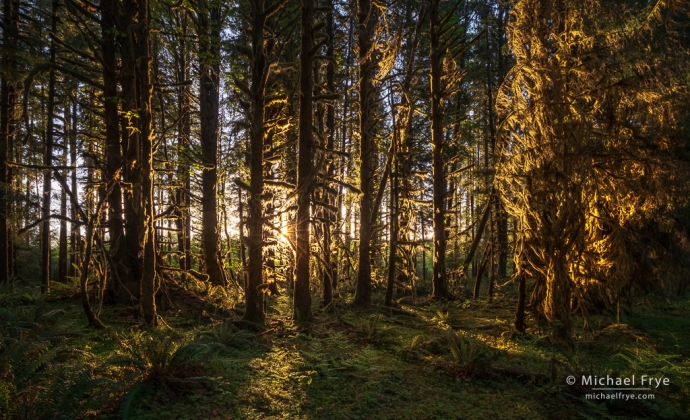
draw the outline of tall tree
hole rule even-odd
[[[294,303],[294,312],[295,320],[299,322],[307,321],[312,318],[309,274],[311,198],[314,183],[313,146],[313,135],[312,131],[313,117],[313,105],[312,100],[314,85],[313,71],[314,45],[313,23],[314,19],[314,0],[303,0],[301,11],[301,27],[300,84],[299,133],[299,144],[297,183],[298,205],[296,224],[297,228]]]
[[[126,240],[129,254],[130,282],[139,291],[141,307],[147,325],[156,325],[158,320],[155,302],[155,295],[157,290],[156,275],[156,255],[153,192],[153,138],[151,104],[153,86],[150,77],[151,60],[150,55],[149,0],[126,0],[124,4],[124,26],[127,37],[122,40],[122,90],[124,110],[124,129],[122,139],[126,152],[125,179],[131,186],[126,196]]]
[[[251,70],[251,87],[239,80],[234,81],[249,97],[248,111],[249,117],[249,161],[250,183],[248,187],[249,199],[249,215],[247,224],[249,232],[248,240],[249,256],[247,267],[248,272],[245,293],[246,308],[244,319],[256,323],[263,324],[265,317],[263,283],[263,207],[262,202],[264,185],[263,174],[263,156],[264,140],[266,129],[265,124],[266,88],[270,67],[268,56],[274,44],[265,40],[265,27],[267,19],[281,8],[287,1],[277,0],[267,6],[265,0],[252,1],[249,28],[251,49],[236,44],[236,49],[249,57]]]
[[[338,270],[337,262],[332,251],[332,232],[334,215],[329,210],[323,220],[323,254],[324,265],[322,274],[323,296],[323,306],[331,303],[337,282]],[[335,27],[333,1],[329,0],[326,13],[327,49],[326,54],[328,58],[326,72],[326,88],[331,95],[335,92],[335,40]],[[328,105],[326,116],[327,141],[325,146],[329,150],[333,150],[335,146],[336,125],[335,118],[335,105],[332,101]],[[333,179],[335,175],[336,163],[335,156],[328,160],[326,172],[326,179]],[[334,195],[324,188],[325,200],[327,205],[332,206],[336,204]]]
[[[122,154],[120,140],[118,105],[119,100],[117,91],[116,56],[116,29],[115,20],[117,16],[116,3],[112,0],[101,0],[100,4],[101,12],[101,34],[102,38],[101,47],[103,56],[104,108],[106,154],[106,180],[111,180],[122,167]],[[117,182],[108,198],[108,227],[111,257],[115,263],[115,272],[112,274],[120,279],[127,278],[127,251],[125,243],[124,224],[122,213],[122,190]],[[119,290],[120,282],[114,282],[115,289]],[[121,300],[125,297],[120,295]]]
[[[3,54],[2,58],[4,63],[0,89],[0,283],[7,282],[10,269],[9,240],[9,226],[7,217],[9,209],[8,195],[12,182],[10,173],[11,169],[7,166],[6,161],[11,159],[11,154],[14,137],[14,124],[16,95],[15,90],[15,82],[13,76],[13,60],[10,52],[15,48],[18,29],[18,13],[16,9],[17,3],[13,0],[3,0]]]
[[[450,294],[447,287],[445,256],[447,239],[445,197],[446,199],[446,178],[444,156],[444,138],[443,121],[444,117],[443,102],[446,94],[442,86],[443,68],[443,60],[446,50],[442,38],[443,26],[441,22],[439,10],[440,0],[430,0],[430,74],[431,96],[431,133],[432,155],[433,201],[433,238],[434,242],[432,292],[432,296],[440,298],[449,298]]]
[[[202,175],[202,239],[203,243],[205,268],[210,280],[213,284],[226,285],[225,275],[219,261],[217,200],[218,166],[219,108],[221,11],[220,2],[213,0],[204,0],[199,3],[200,9],[198,13],[199,23],[199,58],[201,70],[199,82],[200,96],[200,134],[203,170]]]
[[[45,291],[49,290],[51,277],[51,250],[50,217],[52,182],[51,170],[49,169],[52,165],[55,128],[55,123],[56,71],[52,66],[49,71],[48,97],[47,110],[47,121],[45,135],[45,145],[44,166],[45,166],[43,182],[43,193],[42,216],[44,220],[42,225],[41,242],[42,258],[41,262],[42,276],[41,284]],[[50,46],[50,62],[53,66],[56,62],[56,56],[57,46],[55,40],[58,19],[57,14],[59,5],[57,0],[53,0],[52,4]]]
[[[192,266],[191,239],[191,182],[190,171],[191,137],[191,121],[190,92],[188,80],[190,76],[189,67],[188,15],[187,10],[181,9],[178,16],[181,35],[178,48],[173,51],[175,63],[175,82],[178,86],[177,91],[178,139],[177,143],[178,149],[178,187],[175,192],[176,212],[177,216],[176,224],[178,239],[179,267],[184,271],[189,271]]]
[[[374,210],[373,184],[374,176],[374,161],[376,148],[377,102],[378,97],[375,78],[377,65],[375,48],[376,44],[376,30],[378,25],[379,11],[371,0],[358,0],[357,16],[358,20],[359,73],[358,78],[359,85],[360,127],[360,189],[361,193],[359,235],[359,263],[354,300],[354,304],[362,306],[370,306],[372,289],[371,278],[371,257],[372,217]],[[383,182],[380,188],[384,188]]]

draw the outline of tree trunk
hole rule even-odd
[[[153,199],[153,132],[151,128],[151,100],[153,88],[150,78],[149,19],[149,0],[139,0],[138,9],[138,41],[136,45],[138,94],[139,94],[139,113],[142,151],[141,155],[142,159],[141,176],[142,197],[144,232],[142,248],[144,249],[143,268],[141,282],[141,304],[145,323],[150,326],[156,326],[158,319],[155,302],[155,295],[157,291],[156,276],[156,256],[154,218],[155,214]]]
[[[112,0],[102,0],[100,4],[101,8],[101,26],[103,58],[104,102],[104,111],[106,146],[106,182],[114,178],[116,174],[122,167],[122,156],[120,142],[120,136],[118,120],[118,94],[117,89],[115,23],[115,6]],[[109,196],[108,203],[108,227],[110,246],[110,254],[116,266],[117,274],[112,276],[123,280],[127,274],[127,251],[125,246],[124,227],[124,222],[122,214],[122,191],[118,183]],[[128,297],[119,292],[117,297],[121,301],[125,302]],[[114,283],[114,291],[119,291],[120,285]]]
[[[490,255],[493,251],[493,245],[490,241],[486,245],[483,256],[478,268],[474,287],[474,291],[473,298],[478,300],[482,280],[484,275],[485,268],[487,264],[490,259]]]
[[[520,277],[518,288],[518,302],[515,314],[514,322],[514,326],[517,331],[522,333],[525,332],[524,311],[525,307],[526,289],[526,273],[523,271]]]
[[[390,228],[389,263],[387,285],[384,305],[389,306],[392,304],[393,292],[395,281],[398,235],[398,175],[396,170],[391,175],[390,220],[389,224]],[[393,139],[393,168],[397,165],[397,161],[396,157],[397,153],[397,136],[394,132]],[[395,127],[395,120],[393,123]]]
[[[323,284],[323,302],[324,306],[332,302],[334,290],[337,284],[338,268],[337,261],[334,257],[331,250],[332,244],[331,236],[332,222],[339,215],[332,215],[328,211],[323,223],[324,237],[323,241],[324,247],[324,266],[322,282]],[[328,135],[326,148],[333,150],[335,146],[335,108],[333,104],[329,104],[326,117],[326,126]],[[334,57],[334,38],[335,34],[334,23],[334,15],[332,11],[326,15],[327,25],[326,29],[328,38],[327,49],[327,56]],[[326,82],[329,93],[334,93],[335,89],[335,63],[328,60],[326,72]],[[335,175],[335,158],[333,157],[327,168],[327,176],[332,179]],[[331,193],[325,191],[326,201],[329,205],[335,205],[335,200]],[[333,9],[333,1],[329,0],[329,6]],[[340,205],[336,207],[340,210]]]
[[[68,254],[67,227],[67,223],[66,219],[67,215],[67,202],[66,193],[63,188],[61,191],[60,204],[60,214],[62,218],[60,221],[59,240],[58,274],[58,281],[64,284],[67,280],[67,266]],[[67,163],[66,155],[65,157],[64,162]],[[67,152],[67,148],[65,147],[64,151]]]
[[[126,37],[121,44],[122,56],[122,91],[124,102],[123,134],[122,139],[127,158],[124,180],[132,185],[126,195],[125,234],[129,262],[128,285],[130,290],[138,290],[140,294],[140,301],[145,323],[150,326],[155,326],[158,319],[155,302],[156,286],[156,259],[153,190],[153,155],[151,109],[151,100],[153,87],[150,80],[149,0],[127,0],[124,4]]]
[[[15,110],[15,93],[14,82],[7,71],[2,76],[0,99],[0,283],[6,282],[11,271],[10,264],[9,228],[7,218],[10,208],[7,198],[7,192],[12,185],[11,170],[6,164],[7,160],[11,159],[12,144],[14,139],[14,126],[13,122]],[[18,29],[18,15],[14,8],[16,4],[13,0],[4,0],[3,7],[3,45],[13,45]],[[5,65],[10,69],[14,68],[12,59],[6,51],[2,58]]]
[[[265,91],[269,67],[268,59],[264,45],[264,27],[266,19],[264,0],[258,0],[252,3],[251,41],[252,45],[251,85],[250,90],[251,95],[250,140],[250,195],[248,199],[249,214],[247,223],[249,232],[248,241],[248,276],[245,294],[246,304],[246,309],[243,319],[263,325],[265,317],[264,307],[263,278],[263,209],[262,205],[263,183],[263,152],[265,129],[264,123]]]
[[[376,149],[375,139],[376,129],[376,90],[374,78],[377,66],[374,54],[374,34],[378,19],[378,12],[370,0],[358,0],[359,86],[360,118],[360,189],[361,193],[359,235],[359,263],[354,301],[355,306],[370,306],[372,289],[371,278],[371,251],[373,196],[374,156]]]
[[[200,77],[200,138],[202,153],[202,163],[204,167],[202,174],[202,235],[205,267],[211,283],[218,285],[226,285],[225,275],[219,261],[218,238],[217,193],[217,159],[218,137],[220,67],[220,41],[221,13],[220,6],[217,2],[212,6],[207,6],[205,1],[201,1],[203,10],[199,13],[201,29],[199,46],[202,71]]]
[[[298,193],[297,228],[294,304],[294,321],[301,322],[312,320],[309,280],[310,242],[310,220],[311,198],[314,182],[312,178],[313,166],[313,137],[312,128],[313,112],[312,93],[314,88],[313,69],[313,40],[314,0],[304,0],[302,4],[301,13],[302,40],[300,62],[300,92],[298,172],[297,189]]]
[[[76,93],[75,91],[75,97],[72,103],[71,122],[71,128],[69,136],[70,158],[70,165],[76,167],[77,163],[77,111],[78,111]],[[79,227],[71,222],[70,243],[70,263],[69,272],[74,278],[77,274],[77,265],[79,261],[79,244],[80,234]],[[71,191],[76,196],[78,195],[77,178],[76,169],[71,172]],[[76,206],[70,201],[70,215],[73,220],[77,220],[78,218]]]
[[[42,287],[45,292],[49,291],[51,276],[51,253],[50,222],[49,218],[50,214],[52,177],[50,170],[45,170],[43,181],[43,193],[42,216],[44,220],[42,224],[41,236],[42,258],[41,266],[42,270]],[[56,77],[55,70],[51,67],[49,75],[47,115],[46,142],[44,160],[44,165],[49,168],[52,164],[53,150],[54,127],[55,89]],[[55,35],[57,27],[57,16],[58,4],[57,0],[53,0],[52,5],[51,30]],[[55,64],[56,56],[56,44],[51,34],[50,55],[50,62]]]
[[[433,297],[446,299],[451,297],[447,287],[445,260],[447,233],[445,222],[445,208],[446,184],[444,167],[443,146],[444,141],[443,130],[443,90],[441,80],[443,73],[443,58],[444,52],[441,39],[441,28],[438,9],[440,0],[431,0],[430,19],[430,67],[431,101],[431,123],[433,198],[433,234],[434,246],[432,292]]]
[[[190,271],[192,259],[191,250],[191,221],[190,212],[191,200],[188,192],[191,187],[189,171],[189,152],[191,133],[191,117],[189,101],[189,86],[183,83],[189,78],[187,40],[183,38],[176,56],[176,81],[180,86],[177,91],[178,101],[178,180],[180,184],[175,195],[177,210],[176,226],[178,238],[179,268],[184,271]],[[181,28],[183,35],[187,35],[187,12],[183,10],[181,18]]]
[[[128,270],[122,279],[125,286],[139,299],[140,285],[143,269],[143,251],[140,239],[144,237],[143,201],[142,196],[141,174],[142,166],[141,133],[138,126],[140,119],[136,117],[138,113],[137,80],[137,69],[135,41],[135,29],[138,6],[135,0],[129,0],[125,3],[124,12],[124,30],[127,34],[127,39],[121,39],[122,60],[120,77],[123,97],[122,105],[121,132],[122,149],[125,155],[126,162],[124,166],[123,177],[127,186],[124,196],[125,228],[125,249],[127,253],[126,266]]]

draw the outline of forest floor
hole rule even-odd
[[[203,308],[160,308],[168,327],[150,342],[171,336],[159,350],[163,361],[147,359],[149,376],[136,376],[118,398],[111,398],[92,414],[98,418],[167,419],[297,418],[314,419],[509,419],[690,418],[690,301],[644,300],[622,311],[590,315],[589,328],[583,331],[581,318],[576,319],[575,347],[569,351],[550,345],[546,332],[531,327],[525,335],[515,336],[511,328],[515,298],[510,293],[496,298],[447,302],[402,298],[397,312],[378,305],[364,311],[341,303],[324,310],[315,309],[315,323],[309,328],[296,328],[289,319],[289,297],[270,296],[266,331],[239,330],[236,316],[208,304]],[[136,355],[136,346],[147,346],[130,309],[123,306],[104,306],[100,317],[110,328],[103,332],[86,328],[79,300],[47,301],[44,313],[59,308],[60,316],[54,327],[70,331],[63,345],[94,354],[93,366],[103,363],[118,355]],[[608,376],[635,377],[638,384],[642,375],[669,378],[669,384],[652,389],[653,400],[587,400],[592,387],[579,385],[582,375]],[[185,363],[168,358],[183,343],[215,343],[211,352],[194,369],[183,372],[172,370],[150,374],[154,366]],[[566,385],[568,375],[577,377],[577,385]]]

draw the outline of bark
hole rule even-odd
[[[420,218],[421,229],[422,239],[421,237],[422,249],[422,275],[424,284],[426,284],[427,278],[426,252],[426,242],[425,235],[426,237],[424,215],[420,206],[419,214]]]
[[[298,153],[297,185],[298,203],[296,234],[297,232],[294,299],[294,315],[295,321],[300,322],[310,321],[313,317],[311,311],[311,297],[309,283],[310,238],[310,222],[311,196],[314,182],[313,177],[313,135],[312,130],[313,110],[312,95],[314,87],[313,68],[313,48],[314,40],[312,28],[314,19],[314,0],[303,0],[301,11],[301,25],[302,29],[300,65],[300,97]]]
[[[322,282],[323,286],[323,306],[327,305],[331,303],[333,299],[333,293],[337,284],[338,269],[337,260],[333,257],[331,248],[332,244],[331,236],[332,222],[333,218],[328,211],[323,227],[324,231],[324,266]],[[329,103],[326,116],[326,127],[328,134],[327,143],[326,147],[331,150],[334,149],[335,131],[335,106]],[[328,38],[327,49],[327,56],[334,57],[334,38],[335,34],[334,23],[334,14],[330,12],[326,15],[327,25],[326,29]],[[327,65],[326,74],[326,83],[329,93],[335,93],[335,63],[329,61]],[[331,178],[335,177],[335,160],[333,157],[327,167],[327,176]],[[326,192],[326,202],[330,205],[335,205],[335,200],[331,193]],[[333,9],[333,1],[329,0],[329,6]],[[340,210],[340,205],[336,207]]]
[[[525,332],[525,324],[524,319],[526,291],[526,274],[524,270],[520,277],[518,288],[518,301],[514,321],[514,326],[517,331],[522,333]]]
[[[398,175],[396,170],[392,169],[391,177],[390,216],[390,223],[389,221],[390,230],[389,264],[387,284],[384,305],[391,306],[395,281],[397,249],[398,241]],[[398,163],[396,158],[397,154],[398,133],[396,129],[393,134],[392,157],[392,168],[395,168]],[[393,125],[395,128],[395,118],[393,115]]]
[[[145,323],[150,326],[156,326],[158,319],[155,302],[156,286],[156,252],[155,243],[153,189],[153,132],[151,128],[151,100],[153,88],[150,77],[149,16],[149,0],[139,0],[138,7],[138,41],[136,46],[138,91],[139,97],[139,113],[142,151],[141,156],[142,160],[141,177],[143,217],[145,235],[142,238],[144,253],[143,261],[144,265],[141,281],[141,304]]]
[[[451,297],[447,287],[445,257],[448,232],[445,225],[445,208],[446,184],[444,167],[443,146],[444,141],[443,130],[443,89],[441,81],[443,74],[443,59],[444,51],[441,39],[441,28],[438,9],[440,0],[431,0],[430,17],[430,67],[431,101],[431,123],[433,198],[433,231],[434,247],[432,293],[433,297],[446,299]]]
[[[71,222],[70,243],[70,266],[69,268],[70,276],[76,276],[77,272],[78,257],[80,253],[79,240],[80,242],[80,234],[79,227]],[[71,119],[71,128],[69,136],[70,158],[70,162],[71,166],[77,166],[77,100],[75,98],[71,105],[72,106]],[[77,194],[77,180],[76,169],[71,173],[71,189],[74,194]],[[78,220],[77,211],[75,205],[70,200],[70,215],[72,219]]]
[[[106,171],[105,178],[109,180],[113,178],[115,174],[122,166],[122,158],[119,127],[117,82],[116,67],[116,44],[114,32],[115,28],[115,5],[113,0],[101,0],[101,25],[103,60],[104,100],[104,111],[106,146]],[[122,192],[119,184],[115,184],[108,200],[108,227],[111,256],[115,263],[118,271],[117,275],[120,279],[126,276],[126,265],[127,253],[124,243],[124,222],[122,214]],[[114,288],[118,294],[118,299],[125,303],[128,297],[119,290],[119,283],[114,282]]]
[[[556,343],[568,345],[572,344],[572,339],[571,335],[572,327],[572,322],[570,318],[571,306],[571,297],[572,293],[570,276],[567,270],[568,268],[566,254],[563,250],[555,249],[552,254],[548,256],[547,260],[546,281],[547,299],[544,300],[543,312],[547,319],[551,323],[553,330],[551,334]]]
[[[94,234],[94,227],[93,223],[96,220],[92,220],[92,222],[87,225],[86,232],[86,243],[84,259],[84,263],[81,268],[80,285],[80,291],[83,309],[90,325],[101,330],[104,326],[93,311],[90,304],[89,299],[87,284],[90,263],[92,254]]]
[[[141,307],[146,325],[155,326],[158,320],[155,302],[156,286],[156,259],[153,190],[153,156],[151,108],[152,86],[150,78],[150,59],[149,0],[127,0],[124,4],[126,37],[122,42],[122,91],[125,107],[123,141],[126,151],[125,180],[131,185],[126,195],[125,234],[130,272],[125,286],[131,290],[139,290]],[[129,129],[130,125],[137,129]]]
[[[359,81],[360,122],[360,189],[361,193],[359,235],[360,242],[359,251],[359,263],[354,300],[354,304],[360,306],[369,306],[371,302],[372,285],[371,280],[371,240],[373,204],[373,194],[374,156],[376,149],[375,139],[376,129],[376,89],[374,78],[377,65],[374,55],[374,38],[378,17],[378,12],[371,0],[358,0],[358,11]]]
[[[191,200],[188,192],[191,188],[191,180],[189,174],[188,148],[190,147],[191,127],[191,117],[189,99],[189,86],[182,83],[189,78],[187,40],[183,39],[180,43],[180,47],[175,56],[176,62],[176,82],[181,85],[177,89],[178,103],[178,180],[180,184],[175,193],[175,201],[177,205],[176,213],[177,217],[176,224],[178,238],[179,268],[184,271],[190,271],[192,259],[191,250],[191,221],[190,212]],[[183,35],[187,35],[187,16],[186,11],[182,11],[181,22],[181,28]]]
[[[491,259],[491,254],[493,251],[493,243],[489,242],[491,243],[487,243],[481,262],[478,268],[474,287],[474,291],[473,298],[476,299],[479,297],[480,288],[481,286],[481,282],[483,278],[486,265]]]
[[[58,281],[64,284],[67,280],[68,241],[67,238],[67,223],[66,219],[67,215],[67,202],[65,190],[61,190],[60,205],[60,214],[63,218],[60,220],[59,241],[58,272]],[[65,147],[65,153],[67,150]]]
[[[498,275],[505,278],[507,272],[508,250],[507,227],[507,220],[506,213],[500,200],[493,200],[492,205],[492,236],[495,236],[496,252],[498,256]],[[495,111],[493,93],[494,88],[493,85],[494,77],[492,71],[493,56],[490,54],[491,38],[491,27],[487,25],[486,35],[487,49],[486,70],[487,68],[487,81],[486,85],[487,99],[488,131],[491,150],[490,155],[495,157],[496,134]],[[499,80],[503,80],[504,74],[498,74]],[[499,38],[497,42],[499,42],[498,49],[502,46]],[[495,158],[490,165],[495,166]],[[498,68],[500,72],[500,64]],[[487,160],[489,156],[487,153]]]
[[[125,162],[123,174],[124,180],[128,186],[125,191],[124,198],[125,226],[125,249],[127,253],[126,265],[127,269],[126,276],[122,277],[125,287],[134,293],[135,297],[139,298],[140,286],[143,270],[143,249],[140,240],[145,235],[144,228],[141,176],[142,167],[141,144],[141,133],[138,126],[141,121],[136,117],[138,112],[137,79],[137,52],[135,48],[136,39],[135,28],[138,6],[135,0],[128,0],[124,5],[124,25],[123,30],[128,36],[120,40],[120,48],[122,52],[122,60],[120,77],[123,101],[122,105],[121,132],[122,149],[125,156]]]
[[[218,238],[217,191],[217,165],[219,105],[220,67],[220,40],[221,12],[219,3],[208,7],[207,1],[201,1],[203,10],[199,13],[201,29],[199,47],[202,70],[200,77],[200,138],[202,153],[202,162],[204,166],[202,174],[202,238],[204,250],[204,262],[210,282],[217,285],[226,285],[226,279],[219,260]]]
[[[469,266],[473,261],[475,254],[484,232],[485,228],[490,216],[491,212],[491,200],[493,200],[493,192],[488,196],[489,203],[487,203],[477,229],[477,232],[474,238],[464,262],[461,268],[461,273],[466,273]],[[476,270],[472,270],[473,272]]]
[[[47,218],[50,216],[51,193],[52,176],[50,170],[44,171],[43,186],[43,193],[42,216],[46,221],[42,224],[41,235],[41,248],[42,252],[41,269],[42,269],[41,282],[43,290],[47,292],[50,288],[51,272],[51,251],[50,228],[50,222]],[[49,72],[48,98],[47,111],[47,124],[45,140],[46,144],[44,159],[43,164],[47,167],[52,166],[53,150],[54,128],[55,88],[56,78],[55,71],[52,67]],[[57,27],[57,18],[58,2],[54,0],[52,4],[51,29],[53,35],[56,31]],[[50,56],[50,62],[55,64],[56,56],[56,45],[51,35]]]
[[[265,99],[265,91],[269,68],[268,59],[264,39],[264,29],[266,18],[265,0],[259,0],[252,3],[251,41],[252,47],[251,79],[250,96],[251,105],[250,126],[250,195],[248,199],[248,217],[247,226],[249,231],[248,242],[247,286],[245,291],[246,307],[243,319],[252,322],[263,325],[265,317],[264,307],[263,280],[263,211],[261,202],[263,191],[263,151],[265,131],[264,113]]]
[[[6,282],[9,276],[11,261],[9,241],[7,215],[9,208],[7,193],[12,184],[12,179],[10,169],[5,163],[10,155],[14,138],[14,126],[13,121],[15,109],[16,94],[13,81],[7,71],[2,76],[0,91],[0,283]],[[13,7],[17,4],[12,0],[3,0],[3,45],[10,45],[14,43],[18,28],[17,14]],[[13,62],[7,51],[2,58],[9,70],[13,68]]]

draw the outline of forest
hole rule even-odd
[[[2,0],[0,51],[0,419],[631,419],[690,419],[690,1],[679,0]]]

